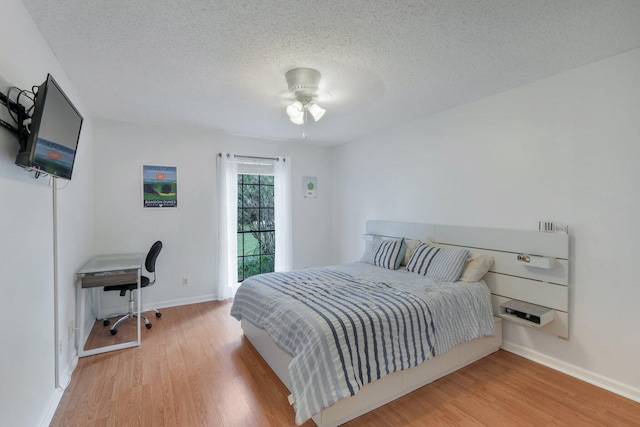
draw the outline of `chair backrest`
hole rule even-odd
[[[157,258],[163,246],[162,241],[156,241],[152,246],[147,255],[145,262],[145,267],[147,271],[154,273],[154,279],[150,284],[154,283],[156,278],[155,273],[156,268],[155,266]]]

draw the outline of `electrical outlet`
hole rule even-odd
[[[59,353],[62,354],[63,350],[63,344],[61,340],[59,343]]]
[[[188,278],[184,277],[182,279],[182,286],[187,286],[188,284]]]

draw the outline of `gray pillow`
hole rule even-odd
[[[385,268],[394,270],[398,268],[404,258],[406,247],[404,239],[384,239],[376,237],[366,249],[361,260],[361,262],[370,264]]]
[[[406,270],[412,272],[417,273],[434,279],[449,282],[453,282],[458,281],[465,265],[468,255],[467,249],[447,248],[437,247],[422,243],[416,248],[407,265]]]

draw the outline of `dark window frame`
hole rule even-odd
[[[237,258],[238,282],[255,275],[274,271],[275,255],[275,219],[274,215],[275,193],[275,177],[271,175],[262,175],[238,173],[238,207],[237,214],[238,218],[237,239],[238,243]],[[247,243],[254,247],[247,248]]]

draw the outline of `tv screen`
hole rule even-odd
[[[81,115],[58,85],[51,75],[48,75],[46,81],[38,87],[34,104],[33,114],[24,150],[19,153],[16,159],[17,165],[43,173],[70,180],[72,175],[77,147],[83,120]]]

